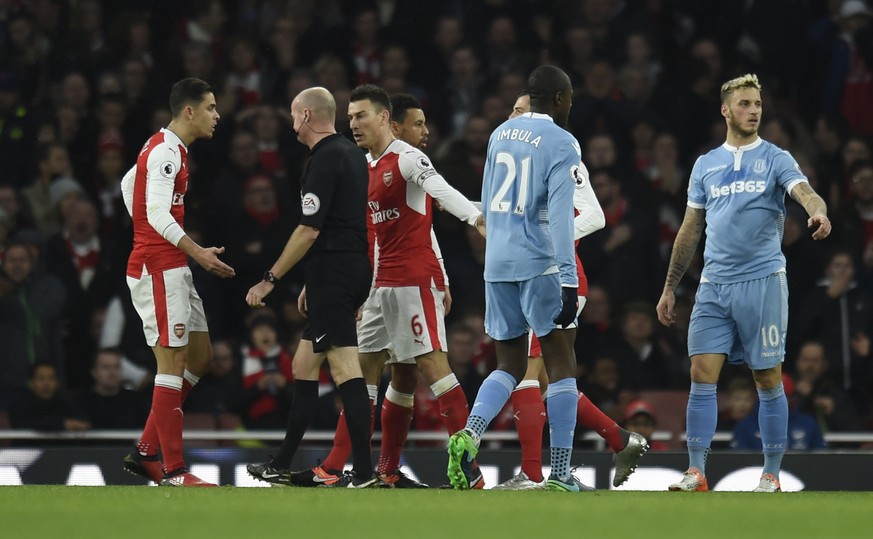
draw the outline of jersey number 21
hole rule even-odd
[[[512,213],[523,216],[528,192],[530,169],[530,155],[520,160],[520,176],[518,173],[518,167],[514,158],[509,152],[499,152],[496,157],[496,163],[506,166],[506,174],[502,183],[490,203],[489,210],[492,212],[508,212],[512,206]],[[518,191],[517,200],[514,206],[509,200],[505,200],[509,191],[516,179],[520,182]]]

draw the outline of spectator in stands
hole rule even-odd
[[[73,403],[62,389],[57,370],[54,365],[43,363],[35,363],[30,367],[28,376],[27,391],[9,407],[9,417],[12,428],[17,429],[31,429],[43,431],[80,431],[89,429],[91,424],[78,418]]]
[[[14,243],[7,248],[3,261],[0,279],[0,366],[0,393],[19,392],[26,386],[29,368],[37,362],[50,363],[62,377],[63,354],[61,340],[61,314],[66,304],[67,296],[62,284],[53,276],[33,270],[36,263],[30,250],[24,244]]]
[[[606,59],[597,59],[592,62],[585,73],[583,93],[575,99],[572,107],[568,126],[572,132],[580,134],[580,140],[584,145],[593,134],[607,132],[617,141],[625,142],[634,119],[633,108],[626,102],[618,86],[614,69]]]
[[[796,399],[798,410],[815,418],[823,432],[838,431],[861,431],[863,426],[856,408],[847,394],[828,373],[829,363],[826,351],[822,342],[811,340],[804,343],[799,349],[794,363]]]
[[[50,200],[50,187],[57,178],[71,176],[72,168],[66,147],[60,142],[44,143],[38,148],[36,157],[37,175],[33,182],[23,192],[24,197],[28,204],[29,213],[33,216],[38,229],[45,234],[49,235],[57,231],[57,218]]]
[[[351,32],[349,38],[349,53],[351,64],[355,66],[354,78],[355,86],[364,84],[377,83],[380,78],[380,52],[382,48],[380,41],[380,24],[378,8],[375,4],[362,3],[351,18]]]
[[[650,450],[655,451],[663,451],[667,449],[666,445],[663,442],[652,439],[657,425],[657,419],[654,412],[654,408],[651,403],[645,400],[635,400],[628,404],[625,411],[625,419],[622,426],[627,430],[631,432],[635,432],[643,436],[648,441]]]
[[[802,302],[798,317],[792,321],[792,329],[795,341],[800,338],[821,340],[826,350],[830,351],[834,360],[830,367],[831,374],[840,386],[849,393],[855,403],[861,405],[863,392],[871,376],[871,338],[870,329],[873,318],[873,301],[867,291],[859,287],[856,281],[855,260],[850,250],[839,248],[832,252],[828,259],[823,278],[815,289],[809,291]]]
[[[292,357],[282,348],[279,339],[276,317],[272,312],[261,309],[256,311],[249,323],[249,343],[243,347],[243,392],[242,397],[243,423],[247,429],[279,429],[284,428],[293,397]]]
[[[756,409],[757,401],[757,393],[753,381],[747,376],[737,376],[731,380],[727,385],[726,403],[725,408],[719,415],[716,430],[721,431],[733,431],[736,426],[745,419]]]
[[[598,351],[602,349],[608,343],[616,341],[620,338],[620,331],[615,326],[612,314],[612,306],[608,291],[602,286],[595,284],[590,284],[586,304],[579,319],[578,335],[576,343],[577,367],[581,369],[584,361],[585,368],[591,363]]]
[[[793,321],[799,317],[802,304],[807,293],[814,288],[822,273],[826,256],[826,248],[822,243],[812,239],[807,231],[807,224],[808,216],[801,206],[792,200],[786,202],[786,213],[783,230],[782,249],[786,259],[786,268],[791,276],[788,282],[789,319]],[[788,331],[793,334],[794,326]]]
[[[489,137],[493,128],[485,117],[471,114],[464,124],[462,135],[449,142],[445,150],[445,154],[437,164],[446,176],[451,185],[460,191],[467,199],[478,200],[481,196],[481,188],[485,157]]]
[[[234,297],[244,297],[251,282],[256,282],[263,274],[263,268],[271,266],[281,253],[288,236],[288,231],[292,230],[297,219],[280,210],[276,184],[272,177],[257,173],[248,178],[243,185],[243,211],[233,215],[232,226],[224,237],[228,255],[227,260],[237,272],[238,279],[221,283],[223,289]],[[232,335],[237,328],[230,327],[226,324],[236,324],[245,317],[249,310],[244,302],[229,302],[223,309],[221,320],[225,323],[224,331]],[[288,294],[284,285],[278,287],[277,296],[288,300]],[[289,301],[296,304],[296,297]]]
[[[480,60],[474,48],[468,44],[461,44],[453,50],[449,58],[449,76],[444,81],[440,92],[437,97],[438,101],[437,110],[446,110],[447,114],[441,114],[434,119],[442,132],[454,136],[458,136],[462,134],[468,121],[478,108],[485,80],[480,71]]]
[[[459,321],[448,328],[447,335],[447,355],[450,366],[465,393],[468,402],[474,402],[480,386],[485,379],[477,370],[473,362],[477,352],[477,340],[479,336],[477,331]],[[442,421],[437,421],[435,430],[443,430]],[[433,394],[425,390],[425,394]]]
[[[222,85],[223,91],[232,96],[230,110],[240,110],[260,103],[263,93],[262,85],[263,75],[258,65],[255,44],[246,39],[236,39],[230,44],[228,72]]]
[[[844,120],[840,116],[822,114],[816,118],[814,127],[813,136],[817,151],[816,159],[818,173],[823,183],[820,190],[817,186],[816,191],[820,192],[827,196],[826,202],[832,207],[836,207],[842,185],[842,180],[844,175],[841,151],[846,135],[847,128]]]
[[[34,225],[29,213],[29,208],[27,204],[22,202],[20,191],[13,185],[8,183],[0,182],[0,207],[5,213],[8,221],[7,225],[10,237],[19,231],[25,229],[33,229]]]
[[[824,112],[830,114],[840,114],[848,121],[851,131],[856,134],[868,135],[873,134],[873,104],[868,97],[873,87],[873,73],[864,49],[869,45],[869,33],[868,28],[873,18],[872,12],[863,0],[848,0],[843,2],[834,21],[839,26],[832,41],[823,49],[831,51],[826,70],[822,107]]]
[[[98,142],[96,168],[94,180],[88,184],[89,196],[98,203],[100,221],[99,230],[101,235],[113,243],[126,245],[132,241],[132,221],[124,206],[120,187],[121,179],[125,173],[124,148],[123,141],[117,132],[108,132],[103,134]]]
[[[626,407],[633,400],[633,394],[623,386],[618,362],[611,357],[600,355],[593,362],[591,368],[584,381],[579,380],[579,386],[592,402],[608,416],[617,422],[621,422],[624,417],[624,411]]]
[[[861,253],[862,266],[859,277],[866,277],[864,281],[870,281],[870,276],[873,272],[873,160],[865,160],[856,161],[849,171],[850,184],[849,191],[850,196],[839,212],[835,228],[839,244],[849,250],[852,254]]]
[[[97,310],[105,308],[115,290],[121,287],[122,263],[121,258],[106,241],[101,239],[97,232],[98,220],[96,208],[90,200],[76,199],[71,204],[64,220],[62,231],[47,240],[45,253],[46,267],[62,284],[68,295],[68,300],[64,315],[67,322],[64,343],[66,363],[67,387],[72,388],[86,387],[89,383],[88,370],[97,347],[90,334],[90,326],[93,313]]]
[[[789,375],[783,373],[783,384],[789,407],[787,449],[796,451],[824,449],[826,445],[821,430],[813,417],[797,410],[794,398],[794,383]],[[758,421],[757,405],[755,411],[735,426],[731,443],[732,449],[753,450],[762,450],[762,443]]]
[[[184,403],[186,411],[201,413],[222,414],[228,413],[239,414],[242,394],[242,372],[238,347],[232,340],[220,339],[213,342],[213,360],[211,370],[199,380],[197,392],[193,392]]]
[[[655,310],[653,305],[643,302],[632,302],[627,305],[622,313],[620,325],[621,337],[618,341],[606,344],[600,351],[616,360],[621,372],[621,379],[627,387],[635,389],[664,389],[681,387],[683,380],[679,370],[681,366],[677,355],[685,355],[685,351],[675,343],[670,343],[668,337],[659,334],[656,325]]]
[[[591,169],[590,180],[606,219],[605,228],[592,234],[579,244],[579,254],[585,265],[586,273],[591,281],[605,286],[616,306],[631,301],[652,301],[657,294],[655,276],[661,273],[662,262],[657,250],[657,226],[654,217],[643,206],[625,196],[618,178],[608,169]]]
[[[123,387],[121,351],[110,349],[100,351],[94,356],[90,373],[93,383],[90,388],[84,389],[73,394],[75,416],[89,424],[91,429],[136,429],[146,421],[149,413],[149,403],[143,394]]]

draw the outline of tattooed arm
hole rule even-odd
[[[789,194],[793,199],[803,206],[809,216],[808,223],[808,228],[816,227],[812,235],[813,239],[818,240],[826,238],[831,233],[831,224],[827,216],[827,208],[823,199],[817,195],[808,182],[803,181],[794,185]]]
[[[705,225],[705,210],[698,208],[687,207],[685,215],[673,246],[668,272],[663,292],[657,307],[658,318],[661,323],[668,326],[674,323],[673,307],[675,302],[674,291],[691,262],[697,247]]]

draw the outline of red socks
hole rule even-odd
[[[577,409],[577,423],[586,428],[594,431],[603,438],[614,452],[620,451],[624,446],[620,435],[621,429],[615,422],[607,416],[582,393],[580,392]]]
[[[413,415],[414,395],[399,392],[389,385],[382,407],[381,415],[382,439],[377,473],[382,474],[387,474],[399,468],[401,454],[407,438]]]
[[[532,481],[539,482],[543,481],[542,468],[542,448],[543,430],[546,419],[546,410],[538,381],[534,380],[525,380],[511,393],[511,401],[514,411],[515,422],[522,453],[522,470]]]
[[[156,391],[153,395],[153,405],[142,434],[136,447],[139,453],[145,456],[151,456],[156,455],[161,448],[161,445],[158,430],[155,423],[154,404]],[[183,378],[180,396],[180,406],[186,399],[193,387],[192,383],[187,378]]]
[[[463,429],[466,425],[469,413],[469,407],[464,393],[461,386],[457,385],[443,394],[437,394],[437,401],[439,406],[441,418],[448,434],[451,435]]]
[[[182,452],[182,436],[183,418],[181,394],[181,388],[170,387],[175,384],[173,380],[158,381],[159,377],[178,380],[181,387],[181,377],[165,375],[157,375],[154,391],[150,419],[156,431],[163,459],[164,471],[172,471],[184,466],[184,460]]]

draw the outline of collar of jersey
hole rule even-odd
[[[744,152],[752,150],[758,147],[763,141],[759,136],[755,141],[747,145],[741,146],[736,148],[730,145],[726,141],[722,146],[729,151],[733,152],[737,151]]]
[[[547,114],[541,113],[530,112],[520,115],[536,119],[544,119],[550,121],[554,121],[552,117]]]
[[[371,168],[375,168],[378,162],[381,158],[389,153],[390,148],[398,142],[404,142],[397,138],[393,138],[392,140],[382,153],[378,156],[373,156],[373,154],[369,152],[367,154],[368,163]]]
[[[180,145],[187,150],[187,147],[183,142],[178,135],[168,128],[161,128],[161,133],[162,131],[165,135],[165,141],[168,134],[169,135],[176,139],[176,142]]]

